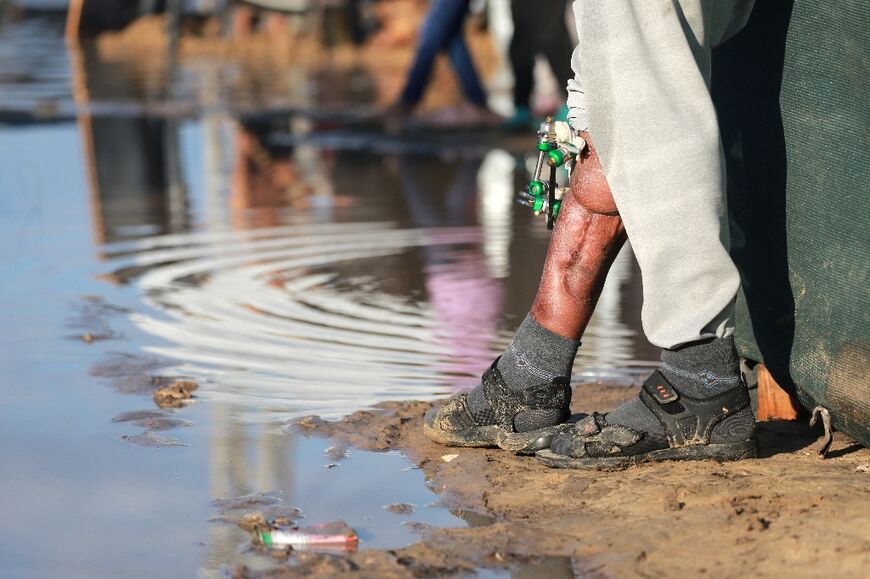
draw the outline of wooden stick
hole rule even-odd
[[[782,420],[798,420],[800,407],[796,400],[777,383],[771,374],[763,364],[759,364],[757,369],[758,385],[758,404],[757,421]]]

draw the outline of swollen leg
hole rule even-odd
[[[540,284],[529,315],[520,327],[497,365],[509,389],[521,390],[544,379],[569,376],[580,340],[602,291],[607,272],[626,239],[626,234],[608,185],[594,149],[590,146],[588,152],[580,158],[573,172],[569,191],[564,199],[549,247]]]
[[[608,270],[626,240],[625,231],[594,149],[590,146],[587,153],[580,158],[572,174],[571,185],[562,205],[549,247],[540,284],[529,315],[520,327],[497,365],[509,388],[520,391],[544,379],[570,376],[579,342],[601,293]]]
[[[568,338],[579,340],[588,323],[601,292],[608,271],[619,251],[626,241],[626,233],[596,153],[590,144],[589,152],[580,159],[572,174],[570,190],[563,202],[546,258],[541,281],[530,313],[540,325],[555,333]]]

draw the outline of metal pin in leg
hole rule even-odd
[[[519,204],[529,207],[537,216],[543,212],[546,216],[548,229],[552,229],[561,205],[561,191],[557,191],[556,173],[557,168],[573,160],[574,156],[570,148],[560,145],[557,139],[556,124],[550,116],[544,121],[537,132],[538,140],[537,146],[538,156],[535,168],[527,190],[520,192],[518,200]],[[549,168],[549,175],[547,179],[543,179],[542,173],[545,166]]]
[[[542,196],[532,196],[525,192],[520,192],[517,202],[522,205],[530,208],[537,215],[548,210],[549,206],[547,198]]]
[[[551,167],[547,190],[548,194],[547,199],[547,205],[548,209],[552,206],[555,199],[554,196],[554,191],[556,184],[556,176],[553,168]],[[548,230],[552,230],[554,225],[551,212],[547,210],[546,217],[546,226]]]
[[[556,168],[562,164],[561,158],[566,158],[564,152],[560,151],[556,137],[556,125],[551,117],[547,117],[538,130],[538,157],[532,178],[526,191],[520,191],[517,201],[520,205],[528,207],[537,215],[543,213],[547,215],[547,228],[553,229],[553,221],[558,214],[560,202],[556,198]],[[549,178],[545,181],[541,175],[545,166],[550,168]],[[557,165],[552,158],[554,154],[558,162]]]

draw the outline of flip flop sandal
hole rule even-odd
[[[508,389],[496,367],[497,359],[483,375],[482,382],[485,397],[491,412],[481,420],[475,418],[468,405],[468,393],[464,392],[450,397],[441,407],[434,407],[426,413],[423,430],[426,436],[434,441],[448,446],[500,448],[520,454],[532,454],[538,450],[548,448],[555,435],[570,431],[571,425],[563,423],[570,415],[571,389],[568,378],[561,378],[516,392]]]
[[[594,413],[575,424],[572,432],[555,436],[551,448],[536,452],[536,457],[547,466],[559,468],[607,470],[619,470],[635,464],[673,460],[713,460],[721,462],[757,457],[757,439],[753,436],[748,439],[734,442],[710,443],[710,436],[715,425],[749,406],[750,401],[746,387],[741,384],[712,398],[696,399],[682,394],[668,382],[660,372],[656,370],[645,382],[640,393],[640,398],[662,425],[667,438],[654,439],[646,433],[623,426],[608,423],[606,415]]]

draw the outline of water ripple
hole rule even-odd
[[[253,409],[268,406],[267,418],[296,416],[313,412],[334,416],[385,399],[431,397],[452,387],[459,376],[468,385],[506,337],[496,331],[480,335],[477,317],[457,321],[448,308],[376,288],[385,280],[418,276],[452,285],[452,299],[483,297],[499,282],[482,274],[474,259],[469,264],[467,248],[480,244],[479,228],[396,229],[383,222],[282,227],[242,232],[178,234],[107,245],[102,250],[115,280],[138,287],[146,307],[130,317],[136,327],[162,340],[144,348],[148,353],[176,360],[178,372],[207,378],[210,386],[203,389],[203,398],[241,403]],[[446,260],[412,271],[400,271],[383,262],[390,257],[438,247],[448,249]],[[453,345],[459,330],[478,344],[458,353]],[[347,267],[367,274],[344,275]]]

